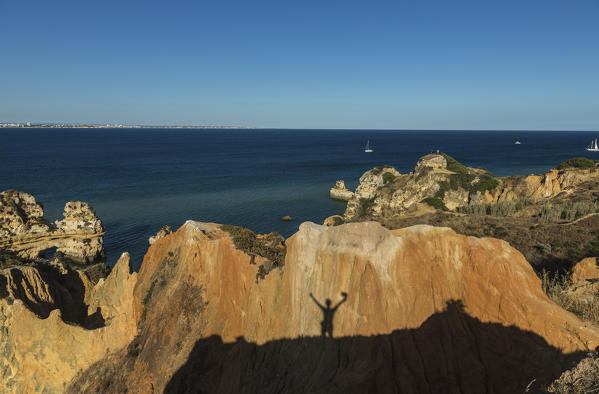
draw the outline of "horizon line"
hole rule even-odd
[[[270,127],[248,126],[218,125],[178,125],[174,124],[160,125],[127,124],[111,123],[68,123],[38,122],[34,123],[28,122],[0,122],[0,129],[7,129],[64,128],[94,128],[117,129],[137,128],[142,129],[178,128],[185,129],[235,129],[258,130],[279,130],[283,131],[287,130],[330,131],[451,131],[467,131],[528,132],[599,132],[599,129],[515,129],[487,128],[483,129],[471,128],[447,129],[421,128],[378,128],[326,127],[322,128],[314,127],[307,127],[303,128],[293,127]]]

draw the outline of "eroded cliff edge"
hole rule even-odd
[[[440,392],[458,390],[465,392],[521,392],[530,384],[541,387],[599,343],[599,331],[551,302],[541,289],[541,282],[520,253],[498,239],[466,237],[448,229],[420,225],[391,232],[375,222],[353,223],[330,228],[306,222],[286,243],[285,263],[269,272],[262,280],[256,280],[259,267],[254,257],[235,248],[232,237],[217,224],[188,222],[175,233],[156,240],[146,255],[134,287],[131,320],[139,330],[128,346],[99,359],[70,382],[69,391],[190,392]],[[326,300],[331,299],[331,309],[343,300],[342,292],[348,296],[333,313],[333,338],[320,337]]]

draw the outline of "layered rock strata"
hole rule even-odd
[[[14,190],[9,190],[0,193],[0,251],[5,250],[27,259],[34,259],[42,256],[46,250],[56,248],[56,254],[74,262],[86,264],[101,260],[104,256],[104,250],[102,236],[104,232],[101,221],[89,204],[81,201],[70,201],[66,203],[63,214],[64,218],[53,225],[44,219],[42,205],[38,203],[32,195]]]
[[[541,283],[521,254],[501,240],[461,236],[449,229],[419,226],[389,232],[374,221],[327,227],[304,222],[297,233],[286,241],[285,264],[269,272],[262,280],[255,280],[258,269],[251,256],[237,249],[231,236],[216,224],[188,222],[175,233],[157,240],[147,252],[133,292],[132,321],[140,329],[132,343],[81,372],[71,384],[69,391],[192,392],[522,392],[534,380],[534,391],[557,376],[585,351],[599,346],[599,331],[552,303],[541,290]]]

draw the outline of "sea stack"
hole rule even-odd
[[[343,180],[337,180],[335,185],[334,187],[330,189],[330,198],[333,199],[339,200],[346,201],[350,200],[354,195],[354,193],[347,189]]]

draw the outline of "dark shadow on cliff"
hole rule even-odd
[[[277,340],[258,345],[239,338],[235,343],[223,343],[220,337],[214,336],[197,341],[186,362],[172,377],[165,388],[165,393],[278,393],[282,392],[315,393],[396,393],[404,392],[429,393],[459,392],[464,393],[509,393],[524,392],[530,382],[529,392],[536,392],[584,356],[584,352],[566,355],[546,342],[542,337],[514,326],[482,322],[466,313],[460,301],[448,302],[446,309],[431,316],[418,328],[396,330],[387,335],[343,337],[339,338],[311,337]]]
[[[12,264],[0,271],[0,298],[6,298],[10,296],[6,289],[8,282],[6,275],[10,275],[15,298],[21,300],[26,307],[42,319],[46,319],[52,310],[60,309],[62,321],[71,324],[75,324],[87,329],[93,329],[105,326],[105,321],[99,309],[88,315],[88,306],[85,302],[85,286],[79,274],[71,269],[61,272],[57,267],[46,262],[29,261],[25,264]],[[23,289],[34,285],[28,281],[23,271],[26,267],[35,268],[43,282],[47,287],[51,298],[38,297],[37,290],[29,288],[29,296]],[[87,272],[82,273],[89,276]]]
[[[342,300],[337,303],[334,307],[331,307],[332,301],[328,297],[325,301],[326,306],[319,303],[317,299],[310,292],[310,296],[315,304],[320,308],[323,314],[323,319],[320,324],[321,326],[321,336],[324,337],[328,336],[329,338],[333,337],[334,320],[334,316],[336,312],[340,305],[347,301],[347,293],[341,292]]]

